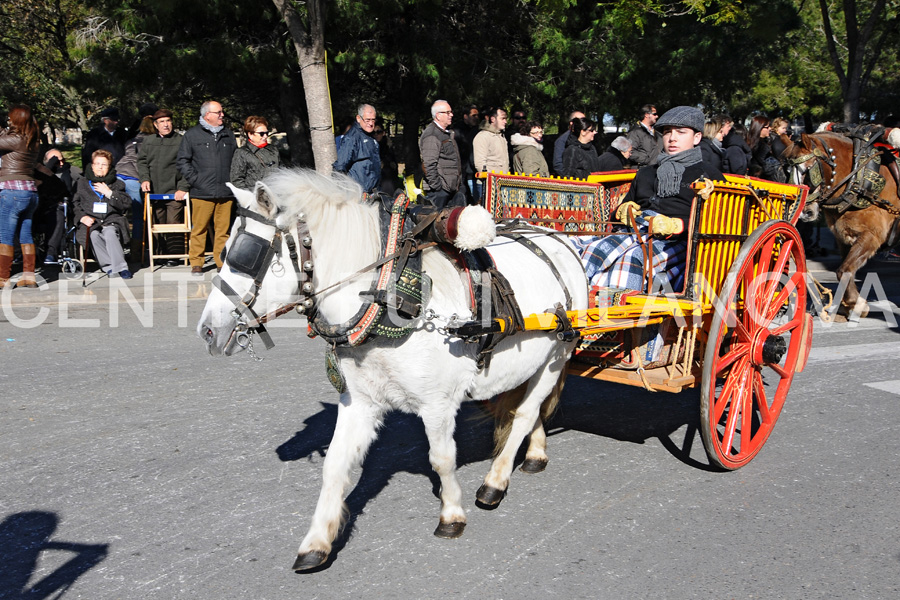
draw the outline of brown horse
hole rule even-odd
[[[787,147],[782,156],[792,164],[791,183],[803,183],[810,186],[810,195],[800,219],[811,222],[818,218],[820,207],[824,212],[826,223],[835,236],[843,260],[836,272],[839,281],[848,276],[847,286],[841,304],[842,311],[852,311],[864,316],[868,313],[868,304],[859,295],[855,280],[856,273],[883,245],[896,243],[900,210],[896,184],[888,168],[882,164],[879,172],[885,179],[885,185],[875,202],[864,208],[850,208],[842,213],[827,205],[849,191],[854,162],[853,141],[848,137],[839,133],[823,132],[809,135],[803,134],[798,144],[785,135],[780,136]]]

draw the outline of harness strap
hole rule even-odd
[[[476,357],[476,363],[479,370],[489,367],[493,350],[502,340],[518,331],[524,330],[524,320],[519,306],[515,298],[515,294],[507,279],[495,267],[489,267],[482,276],[489,278],[492,300],[496,317],[502,320],[503,325],[500,332],[492,332],[485,335],[483,343]]]
[[[224,279],[217,275],[212,281],[213,285],[235,305],[235,311],[239,324],[235,331],[239,334],[251,331],[258,333],[264,344],[267,350],[274,347],[274,343],[267,331],[262,321],[246,301],[253,298],[249,294],[242,298],[237,293]],[[242,323],[239,316],[247,317],[247,321]],[[240,330],[243,323],[244,329]]]
[[[541,248],[530,239],[520,234],[512,233],[503,235],[505,235],[529,249],[532,253],[543,261],[549,268],[552,273],[559,283],[562,289],[566,299],[566,305],[567,309],[571,309],[572,305],[572,298],[567,286],[561,274],[555,265]]]

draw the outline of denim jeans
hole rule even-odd
[[[143,240],[144,217],[143,195],[140,188],[140,181],[132,179],[122,179],[125,185],[126,191],[132,201],[132,231],[131,235],[132,239],[135,243],[139,243]]]
[[[38,192],[2,189],[0,193],[0,244],[13,245],[17,235],[21,244],[33,244],[32,229],[32,216],[38,204]]]

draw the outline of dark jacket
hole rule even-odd
[[[595,148],[591,143],[586,144],[580,143],[576,137],[570,135],[567,145],[563,155],[563,168],[561,176],[582,179],[586,179],[588,175],[599,170],[599,158]]]
[[[722,162],[722,171],[733,174],[743,176],[747,175],[750,163],[751,153],[749,146],[740,134],[732,132],[723,140],[724,156]]]
[[[231,183],[238,188],[252,190],[257,182],[270,172],[280,167],[280,157],[276,148],[270,144],[260,148],[248,142],[235,151],[232,161],[230,175]]]
[[[0,173],[0,181],[20,180],[25,181],[36,181],[34,171],[39,161],[39,150],[28,150],[24,137],[9,133],[9,129],[3,129],[0,133]]]
[[[108,198],[100,198],[94,190],[88,178],[90,171],[90,164],[85,171],[85,176],[78,180],[73,203],[74,221],[79,224],[76,233],[76,241],[84,247],[86,240],[87,227],[79,221],[85,215],[93,217],[99,222],[101,227],[112,226],[116,228],[123,245],[130,243],[129,223],[125,215],[127,210],[131,208],[131,199],[126,192],[124,182],[115,177],[115,170],[111,171],[113,181],[106,183],[112,191],[112,196]],[[106,214],[95,211],[95,202],[106,202],[107,210]],[[97,228],[96,222],[91,228]]]
[[[639,122],[630,130],[626,136],[632,143],[633,147],[632,153],[629,159],[630,164],[639,167],[654,163],[662,147],[662,138],[660,134],[654,130],[652,134],[649,131],[643,124]]]
[[[233,155],[237,146],[234,134],[227,128],[223,128],[215,134],[198,124],[187,131],[184,135],[179,148],[176,160],[177,167],[189,184],[191,198],[209,199],[232,198],[233,194],[226,184],[229,180]]]
[[[598,159],[598,166],[597,170],[601,172],[622,170],[626,168],[627,161],[622,153],[616,148],[610,147],[607,151],[600,155]]]
[[[687,232],[690,210],[695,193],[690,184],[702,177],[714,180],[723,180],[724,176],[719,170],[705,162],[700,162],[686,167],[682,176],[679,193],[674,196],[663,198],[657,197],[657,172],[659,165],[655,164],[641,168],[637,173],[630,188],[622,202],[630,201],[635,202],[644,210],[652,210],[666,216],[682,219]]]
[[[124,155],[116,164],[116,171],[121,176],[126,176],[138,179],[139,175],[137,169],[137,158],[143,141],[150,136],[140,131],[137,135],[129,139],[125,144],[125,151]]]
[[[452,130],[446,131],[441,130],[433,120],[424,130],[420,137],[419,144],[424,175],[423,186],[426,191],[432,190],[437,191],[441,190],[453,193],[459,190],[461,175],[461,165],[459,151]]]
[[[339,172],[346,173],[353,179],[360,184],[365,192],[371,192],[377,190],[381,179],[381,165],[379,149],[376,140],[363,131],[358,122],[355,122],[349,131],[343,136],[338,153],[337,159],[333,164],[333,169]]]
[[[772,149],[768,138],[760,138],[751,152],[749,174],[757,177],[762,176],[766,165],[766,159],[773,156]]]
[[[724,150],[711,139],[709,138],[703,137],[700,142],[699,146],[703,157],[703,161],[713,166],[718,170],[722,171],[723,169]]]
[[[111,168],[125,155],[125,144],[128,138],[128,134],[125,130],[118,128],[111,134],[101,125],[89,131],[87,135],[84,137],[81,155],[82,159],[82,168],[86,170],[86,167],[90,164],[92,155],[94,151],[102,149],[109,151],[113,157]]]
[[[567,130],[560,134],[554,142],[553,161],[553,170],[558,176],[562,176],[563,170],[563,155],[569,139],[571,135],[571,131]]]
[[[137,163],[138,177],[141,182],[148,180],[151,184],[151,192],[155,194],[168,194],[177,191],[189,191],[189,184],[180,171],[176,166],[176,159],[182,139],[182,135],[174,132],[165,137],[158,135],[149,135],[145,137],[138,154]]]

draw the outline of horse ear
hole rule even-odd
[[[268,218],[274,218],[277,211],[277,207],[273,200],[271,192],[265,184],[258,182],[255,187],[256,201],[262,215]]]
[[[239,188],[228,182],[226,185],[231,189],[239,205],[247,210],[253,204],[255,197],[253,192]]]

